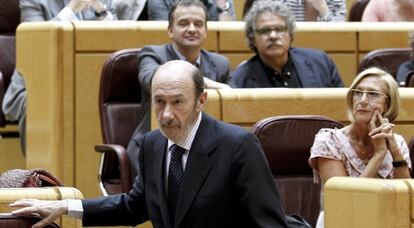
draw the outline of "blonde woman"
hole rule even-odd
[[[399,111],[399,97],[398,86],[394,78],[389,74],[377,68],[371,68],[359,73],[350,87],[346,97],[347,105],[347,114],[351,124],[340,129],[321,129],[315,137],[314,143],[311,149],[311,155],[309,161],[310,166],[314,169],[315,181],[324,183],[330,178],[336,176],[371,177],[374,178],[410,178],[409,170],[411,169],[411,164],[408,147],[402,136],[394,133],[394,126],[393,121],[397,118]],[[323,227],[323,211],[318,220],[317,227]]]

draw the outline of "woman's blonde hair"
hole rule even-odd
[[[383,83],[386,86],[384,91],[387,96],[387,109],[385,113],[383,113],[383,117],[388,118],[389,121],[392,122],[396,119],[399,113],[400,107],[400,98],[397,83],[393,76],[386,72],[376,67],[372,67],[365,70],[358,74],[354,80],[347,93],[346,98],[347,115],[349,120],[352,122],[356,121],[353,115],[353,106],[352,89],[355,89],[362,80],[368,77],[378,77]]]

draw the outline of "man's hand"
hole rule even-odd
[[[66,200],[55,201],[51,201],[32,199],[22,199],[8,205],[13,208],[20,208],[13,211],[12,210],[12,214],[18,216],[25,216],[38,215],[43,219],[36,224],[31,228],[41,228],[51,223],[62,215],[67,214],[68,208]]]

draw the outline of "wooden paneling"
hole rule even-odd
[[[329,55],[335,63],[336,65],[342,80],[343,80],[345,87],[349,87],[355,77],[357,70],[357,60],[356,56],[358,56],[354,53],[330,53]]]
[[[171,41],[167,32],[167,27],[168,23],[165,21],[108,21],[104,23],[100,23],[99,21],[82,21],[80,22],[73,22],[76,29],[75,33],[76,45],[76,51],[85,52],[85,51],[106,52],[111,52],[122,49],[129,48],[143,47],[147,45],[165,44]],[[213,51],[217,51],[217,34],[214,29],[209,31],[206,40],[203,45],[204,48]],[[208,24],[208,28],[215,28],[215,23],[210,21]]]
[[[102,143],[101,131],[99,119],[98,99],[101,69],[108,54],[77,54],[75,59],[76,67],[76,92],[75,97],[76,107],[75,117],[76,121],[75,138],[77,148],[76,151],[76,167],[80,172],[76,172],[76,187],[83,192],[86,197],[93,197],[101,194],[98,183],[97,173],[99,166],[100,154],[94,151],[94,145]]]
[[[337,23],[327,23],[323,29],[321,29],[321,26],[315,22],[303,22],[301,23],[297,23],[298,29],[294,37],[293,46],[298,47],[303,47],[314,48],[324,50],[327,52],[355,52],[356,50],[357,43],[356,31],[350,29],[354,28],[351,25],[342,27],[339,27]]]
[[[28,98],[27,103],[27,168],[31,168],[44,167],[59,177],[66,185],[71,186],[75,183],[73,177],[74,171],[73,163],[74,155],[74,150],[73,134],[74,130],[72,114],[74,105],[73,100],[73,45],[73,27],[71,23],[65,22],[56,23],[50,22],[43,23],[30,23],[19,26],[17,34],[17,67],[26,78],[26,82]]]
[[[344,105],[345,103],[344,99],[346,91],[345,89],[295,89],[273,88],[267,89],[244,89],[222,90],[220,91],[222,99],[223,121],[245,126],[249,127],[259,120],[268,117],[278,115],[308,115],[313,114],[320,115],[324,115],[343,122],[347,121]]]
[[[24,156],[21,150],[20,142],[20,138],[16,138],[0,137],[0,174],[10,169],[25,169],[26,165],[26,161]],[[18,130],[17,125],[9,125],[5,128],[0,128],[0,132],[17,132]]]
[[[254,54],[253,52],[248,52],[250,53],[223,53],[223,55],[227,57],[229,59],[230,63],[231,70],[234,70],[238,65],[244,61],[245,61],[251,58]]]
[[[333,177],[327,181],[325,189],[325,200],[324,204],[325,210],[325,227],[345,228],[352,227],[395,227],[406,228],[413,227],[411,214],[412,210],[413,193],[411,188],[413,185],[411,180],[397,179],[399,180],[388,180],[373,178],[339,177]]]

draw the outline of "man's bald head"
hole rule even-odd
[[[198,68],[186,61],[180,60],[173,60],[168,62],[158,67],[153,76],[151,85],[162,82],[166,83],[177,80],[183,80],[193,84],[195,91],[195,97],[197,97],[204,92],[204,81],[202,73]]]

